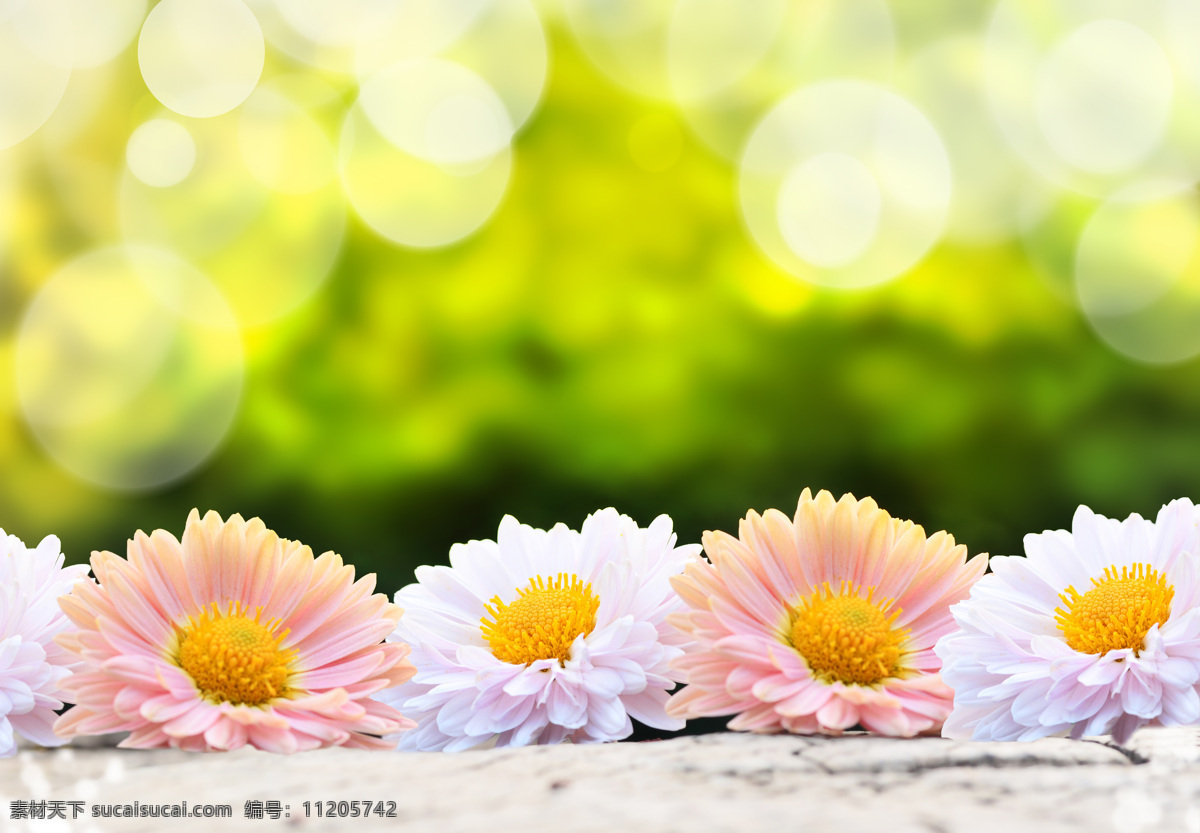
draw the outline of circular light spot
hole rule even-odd
[[[258,181],[274,190],[291,194],[307,194],[322,188],[334,180],[336,171],[333,147],[324,129],[302,103],[294,98],[284,86],[274,80],[259,87],[241,108],[239,114],[239,143],[246,166]]]
[[[155,187],[167,187],[179,183],[190,173],[195,163],[196,153],[195,143],[190,133],[180,123],[167,119],[153,119],[138,127],[131,136],[127,146],[126,158],[130,171],[142,182]]]
[[[481,15],[490,7],[496,5],[494,0],[409,0],[389,5],[388,13],[373,21],[373,26],[360,30],[356,46],[356,65],[358,73],[363,77],[400,61],[438,56],[462,38],[478,21]]]
[[[95,250],[69,263],[43,285],[25,312],[16,343],[17,392],[24,416],[38,441],[61,466],[85,481],[116,490],[146,490],[176,480],[198,466],[219,446],[234,418],[241,392],[243,360],[240,338],[225,301],[200,272],[167,252],[138,247]]]
[[[270,322],[295,309],[325,281],[340,251],[345,222],[345,204],[335,180],[312,191],[275,192],[252,173],[244,159],[240,113],[191,123],[197,150],[195,169],[185,180],[168,189],[149,187],[131,175],[122,179],[117,197],[121,227],[127,239],[152,242],[180,253],[210,275],[231,305],[240,324],[248,327]],[[307,163],[304,156],[291,152],[279,154],[276,168],[260,171],[287,185],[310,184],[315,172],[293,168]]]
[[[483,79],[473,72],[450,61],[433,58],[402,62],[375,73],[362,84],[359,103],[374,126],[399,149],[427,161],[454,166],[492,157],[508,146],[513,129],[503,102]]]
[[[340,76],[352,77],[354,73],[355,53],[353,44],[337,45],[315,42],[297,30],[282,13],[274,0],[244,0],[248,8],[252,10],[262,30],[264,39],[274,50],[294,61]]]
[[[1041,180],[1016,155],[992,119],[982,84],[982,44],[974,35],[956,35],[933,42],[910,59],[897,78],[898,87],[931,120],[946,147],[953,173],[954,195],[945,237],[970,244],[991,244],[1010,238],[1017,229]]]
[[[785,3],[779,21],[773,18],[780,11],[774,0],[762,2],[762,13],[744,14],[736,23],[732,20],[744,6],[730,0],[690,0],[676,4],[668,42],[668,59],[673,95],[683,104],[683,116],[697,136],[714,151],[730,161],[737,161],[755,124],[781,99],[803,85],[839,78],[881,81],[891,77],[894,69],[895,35],[888,0],[810,0]],[[728,20],[730,44],[715,49],[705,46],[705,38],[718,38],[716,21]],[[764,49],[767,33],[773,33]]]
[[[265,49],[262,31],[253,13],[239,0],[162,0],[150,13],[142,27],[138,51],[141,71],[148,88],[163,105],[180,114],[197,118],[217,116],[238,106],[250,95],[258,81],[264,65]]]
[[[357,49],[357,68],[364,87],[375,74],[405,62],[422,62],[435,58],[469,70],[489,87],[488,98],[495,96],[503,103],[512,132],[520,128],[532,114],[540,100],[547,72],[548,59],[545,35],[538,12],[528,0],[457,0],[412,0],[390,6],[391,14],[363,33]],[[382,123],[376,121],[377,127],[387,133]]]
[[[86,68],[98,66],[112,60],[131,43],[145,19],[148,0],[43,0],[26,0],[26,6],[38,8],[39,14],[27,20],[21,31],[28,42],[43,59],[58,66],[69,68]]]
[[[1144,162],[1162,140],[1169,115],[1173,91],[1173,78],[1169,60],[1157,43],[1144,31],[1120,20],[1103,20],[1087,24],[1063,40],[1041,66],[1035,98],[1035,113],[1050,145],[1070,166],[1105,175],[1126,172]]]
[[[458,241],[478,230],[498,208],[507,187],[511,168],[511,152],[506,148],[493,158],[458,170],[426,161],[400,150],[377,131],[360,107],[356,104],[346,116],[341,137],[340,160],[343,187],[347,197],[361,218],[379,234],[399,244],[420,248],[445,246]]]
[[[803,88],[784,100],[761,121],[748,142],[742,160],[740,182],[741,207],[750,232],[767,255],[780,266],[807,281],[840,288],[866,287],[892,278],[911,268],[940,237],[950,200],[951,180],[948,160],[937,133],[919,111],[902,98],[881,87],[854,81],[834,81]]]
[[[4,159],[0,156],[0,263],[4,259],[8,245],[9,235],[14,225],[13,220],[16,210],[16,191],[13,172]]]
[[[584,52],[594,65],[617,83],[641,95],[668,101],[673,96],[667,66],[667,40],[672,14],[677,0],[561,0],[565,17]]]
[[[12,11],[8,19],[0,24],[0,150],[14,145],[31,135],[50,117],[62,98],[70,75],[70,69],[47,60],[32,47],[22,35],[23,30],[34,23],[41,25],[39,18],[57,7],[41,7],[35,2],[30,2]],[[64,31],[67,21],[54,17],[60,32]]]
[[[338,0],[334,3],[327,0],[274,0],[275,5],[284,18],[296,31],[315,43],[342,46],[355,43],[362,28],[372,28],[373,16],[378,16],[381,3],[377,0]]]
[[[1193,0],[1162,0],[1161,4],[1165,30],[1171,56],[1182,68],[1187,77],[1193,85],[1200,85],[1200,50],[1195,49],[1195,45],[1200,38],[1200,4]]]
[[[681,155],[683,147],[683,136],[677,121],[668,115],[661,113],[651,113],[639,119],[631,128],[628,141],[630,153],[635,163],[644,170],[654,173],[666,171],[676,164]]]
[[[862,256],[871,245],[878,230],[882,201],[878,186],[872,173],[855,158],[839,152],[827,152],[810,157],[791,171],[785,179],[779,193],[777,210],[780,229],[789,247],[804,260],[817,266],[833,269],[849,265]]]
[[[1080,306],[1098,335],[1113,348],[1132,359],[1156,365],[1180,362],[1200,354],[1200,217],[1200,205],[1192,188],[1177,190],[1173,196],[1146,201],[1125,200],[1123,191],[1096,210],[1080,235],[1075,261],[1075,284]]]
[[[788,13],[788,0],[756,0],[753,13],[747,14],[744,0],[679,0],[673,9],[667,37],[667,62],[671,86],[676,98],[683,102],[693,102],[707,98],[745,77],[763,58],[774,42]]]
[[[984,54],[985,87],[992,113],[1008,142],[1029,165],[1055,185],[1102,199],[1130,187],[1156,188],[1156,195],[1166,195],[1180,181],[1195,182],[1200,176],[1200,93],[1190,79],[1189,60],[1176,36],[1166,30],[1171,15],[1164,15],[1158,4],[1090,4],[1061,0],[999,0],[988,26]]]

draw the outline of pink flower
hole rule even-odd
[[[134,748],[173,747],[197,751],[230,750],[249,745],[268,751],[288,753],[330,746],[389,748],[395,744],[379,737],[413,726],[398,711],[371,699],[380,690],[406,681],[414,672],[405,643],[382,643],[400,619],[401,610],[374,590],[373,574],[354,581],[354,569],[330,551],[315,559],[307,546],[281,539],[256,518],[247,522],[236,514],[225,522],[213,511],[201,519],[193,509],[181,543],[161,529],[148,536],[139,531],[129,544],[127,560],[108,552],[93,553],[91,565],[99,584],[81,583],[59,602],[79,631],[58,637],[60,644],[83,661],[80,671],[63,684],[77,704],[57,720],[54,730],[65,737],[112,732],[131,732],[121,745]]]
[[[979,555],[964,563],[965,549],[943,531],[927,538],[921,527],[893,519],[870,499],[858,501],[849,493],[836,502],[826,490],[814,497],[805,489],[793,521],[774,509],[760,516],[752,511],[741,524],[738,539],[721,532],[706,532],[702,544],[712,563],[695,563],[672,582],[690,609],[668,620],[697,642],[695,647],[671,666],[686,677],[687,687],[673,696],[667,713],[689,718],[736,714],[729,728],[754,731],[838,734],[856,725],[884,735],[907,736],[937,731],[951,711],[953,692],[939,680],[940,662],[932,650],[939,637],[956,628],[948,606],[964,598],[986,568],[986,556]]]

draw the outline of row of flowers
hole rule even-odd
[[[163,530],[133,536],[126,557],[97,551],[88,565],[66,566],[54,535],[31,550],[9,535],[0,554],[0,756],[16,751],[15,733],[48,747],[82,735],[128,732],[125,747],[228,751],[245,745],[287,753],[329,746],[426,750],[619,740],[632,734],[632,719],[661,730],[680,730],[691,717],[732,716],[729,729],[838,734],[856,726],[891,737],[934,733],[975,740],[1029,740],[1052,735],[1112,735],[1121,742],[1140,726],[1200,723],[1200,510],[1186,499],[1166,505],[1153,523],[1136,515],[1118,522],[1079,508],[1072,529],[1025,537],[1026,557],[970,557],[951,535],[894,519],[871,500],[804,491],[793,519],[776,510],[746,515],[736,536],[706,532],[702,544],[677,546],[670,518],[661,515],[645,528],[610,508],[587,517],[579,532],[560,524],[545,532],[504,517],[496,539],[453,546],[449,566],[423,566],[391,602],[333,552],[314,557],[309,547],[280,538],[260,521],[192,512],[181,541]]]

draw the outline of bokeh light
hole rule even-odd
[[[779,34],[788,13],[788,0],[764,0],[751,15],[745,14],[745,6],[733,0],[679,0],[673,11],[667,36],[667,63],[672,93],[683,104],[706,99],[718,94],[748,75],[762,60]]]
[[[355,105],[346,117],[340,140],[341,174],[346,196],[360,217],[377,233],[401,245],[419,248],[434,248],[452,244],[478,230],[498,208],[508,185],[512,162],[511,152],[507,147],[487,159],[473,161],[456,167],[425,160],[390,143],[371,123],[360,105]]]
[[[147,12],[148,0],[106,0],[102,4],[90,0],[22,0],[31,11],[37,10],[38,14],[25,29],[31,44],[41,57],[54,64],[69,68],[90,68],[106,63],[122,52],[137,35]]]
[[[319,44],[334,46],[351,46],[356,42],[362,29],[371,26],[375,10],[385,5],[378,0],[340,0],[336,3],[329,3],[324,0],[272,0],[284,19],[299,33],[309,40]]]
[[[1081,236],[1076,263],[1076,280],[1081,307],[1098,334],[1115,349],[1136,360],[1158,364],[1178,363],[1200,354],[1200,227],[1200,201],[1192,188],[1150,201],[1128,201],[1117,196],[1102,205],[1089,220]]]
[[[745,48],[742,59],[736,63],[704,56],[705,45],[697,41],[685,48],[682,34],[676,33],[671,52],[674,87],[687,90],[699,87],[710,90],[709,95],[684,97],[682,110],[696,134],[714,151],[736,162],[753,127],[773,105],[800,86],[831,79],[850,78],[879,82],[890,80],[895,67],[895,34],[887,0],[814,0],[810,2],[788,1],[770,43],[754,62],[745,61],[752,49]],[[685,14],[696,17],[703,10],[710,26],[717,25],[711,3],[679,4],[677,21],[685,20]],[[716,68],[724,64],[728,82],[721,86],[712,81]],[[750,31],[743,35],[758,53],[761,34]],[[766,18],[774,20],[775,6],[769,2]],[[680,26],[679,33],[697,25]]]
[[[426,74],[427,82],[419,86],[430,92],[437,87],[445,88],[447,71],[459,66],[488,84],[503,103],[514,131],[519,130],[534,113],[545,85],[548,65],[548,49],[540,17],[529,0],[411,0],[382,6],[388,13],[381,13],[360,33],[355,52],[356,69],[365,93],[378,73],[394,73],[398,64],[415,61]],[[378,112],[367,109],[378,129],[389,132]]]
[[[196,160],[196,146],[191,134],[179,123],[170,119],[159,118],[147,121],[136,129],[131,136],[127,148],[126,158],[130,171],[140,180],[148,185],[161,188],[177,184],[191,172]]]
[[[997,243],[1013,236],[1023,217],[1047,188],[1027,170],[991,118],[984,90],[980,40],[970,34],[955,34],[932,42],[908,58],[898,76],[897,85],[933,124],[945,146],[953,174],[953,199],[945,237],[969,244]]]
[[[754,509],[785,508],[804,485],[872,495],[894,513],[952,533],[975,551],[1019,552],[1024,532],[1061,526],[1078,502],[1117,516],[1200,491],[1200,434],[1196,184],[1200,176],[1200,2],[1082,3],[1071,0],[364,0],[0,0],[0,465],[0,521],[25,538],[60,533],[70,557],[122,545],[132,527],[175,526],[192,506],[260,516],[285,533],[341,552],[392,589],[457,541],[490,535],[504,512],[545,527],[611,504],[643,521],[668,511],[686,541]]]
[[[783,101],[763,119],[748,142],[741,166],[741,202],[746,222],[757,243],[779,265],[806,281],[845,289],[885,282],[912,267],[937,240],[943,228],[951,194],[951,173],[945,151],[935,130],[918,110],[901,97],[882,88],[859,81],[831,81],[802,89]]]
[[[336,105],[337,93],[329,86],[302,76],[281,76],[259,86],[239,111],[238,136],[243,161],[252,175],[267,188],[286,194],[308,194],[327,186],[337,175],[335,153],[329,134],[317,114],[328,112]]]
[[[217,448],[233,422],[241,392],[244,362],[238,329],[222,297],[201,273],[167,252],[141,248],[111,248],[84,254],[61,269],[43,285],[23,316],[16,347],[17,388],[24,417],[41,444],[60,465],[86,481],[114,489],[143,489],[171,482],[191,471]]]
[[[672,93],[667,64],[667,40],[676,0],[561,0],[565,17],[585,53],[596,66],[613,80],[635,93],[648,97],[669,100]]]
[[[265,49],[261,28],[252,12],[239,0],[162,0],[151,11],[142,27],[138,45],[138,56],[142,74],[148,88],[163,105],[181,115],[202,118],[220,115],[236,107],[250,95],[258,81],[264,65]]]
[[[248,162],[260,157],[243,154],[249,132],[252,146],[263,137],[235,113],[192,123],[197,149],[195,173],[170,188],[150,187],[135,176],[124,176],[119,187],[119,206],[122,230],[128,239],[157,245],[176,251],[207,273],[225,294],[239,321],[249,327],[278,319],[309,297],[327,277],[341,248],[346,209],[335,183],[325,176],[324,186],[300,190],[298,183],[307,186],[320,175],[320,164],[331,165],[332,159],[319,157],[324,148],[315,142],[318,165],[311,169],[303,140],[314,141],[311,132],[294,142],[289,137],[282,140],[290,149],[276,154],[272,171],[260,160],[257,177]],[[268,177],[291,185],[275,191],[262,181]]]
[[[1163,182],[1161,190],[1170,191],[1175,182],[1195,182],[1200,173],[1200,90],[1187,73],[1189,60],[1179,31],[1168,34],[1160,3],[1092,6],[1063,1],[1002,0],[997,6],[986,38],[985,71],[992,109],[1009,140],[1030,166],[1061,186],[1100,198],[1134,185],[1152,186]],[[1200,20],[1194,20],[1191,41],[1200,33]]]
[[[404,61],[372,74],[362,85],[359,104],[375,129],[400,150],[426,161],[455,166],[493,157],[508,147],[514,129],[503,103],[486,81],[472,71],[453,62],[433,58]]]
[[[39,30],[45,23],[42,17],[49,16],[49,26],[57,23],[63,34],[70,21],[58,14],[61,10],[28,2],[10,11],[7,18],[0,20],[0,149],[7,148],[27,138],[49,118],[63,96],[70,74],[70,66],[50,61],[40,55],[28,34],[30,29]]]

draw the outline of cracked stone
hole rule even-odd
[[[900,740],[853,735],[837,738],[719,734],[652,742],[489,750],[456,754],[386,753],[334,749],[285,757],[249,750],[223,754],[120,750],[98,747],[22,751],[16,758],[0,761],[0,796],[3,800],[44,798],[87,801],[89,813],[96,804],[203,803],[231,805],[232,819],[189,819],[170,825],[181,830],[241,832],[283,822],[244,818],[245,802],[278,800],[286,806],[288,830],[391,829],[452,833],[489,829],[533,833],[612,833],[719,833],[774,828],[852,831],[1000,833],[1017,827],[1039,831],[1093,830],[1132,833],[1153,829],[1200,831],[1200,730],[1143,730],[1125,750],[1095,742],[1049,739],[1026,744],[966,743],[934,738]],[[318,818],[312,801],[396,801],[396,818]],[[155,818],[87,819],[61,829],[113,831],[159,831],[164,823]],[[39,831],[47,822],[10,820],[5,811],[0,830]]]

